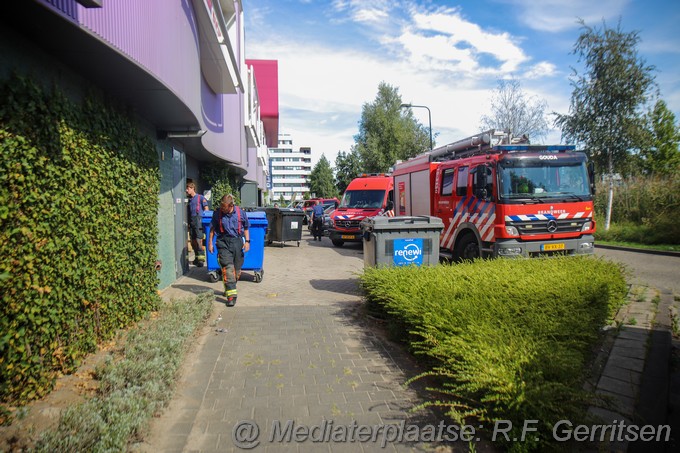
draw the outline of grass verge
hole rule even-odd
[[[680,252],[680,245],[665,244],[659,244],[653,245],[643,244],[635,242],[621,241],[604,240],[596,239],[595,245],[606,245],[623,247],[634,248],[644,250],[654,250],[663,251]]]
[[[57,427],[43,434],[34,449],[40,452],[65,451],[125,451],[129,442],[139,440],[151,417],[165,406],[171,398],[177,375],[186,351],[196,330],[209,315],[214,297],[210,291],[195,297],[171,301],[162,305],[155,319],[148,319],[129,332],[123,349],[115,356],[110,357],[95,371],[100,384],[98,394],[81,404],[68,408],[61,416]]]

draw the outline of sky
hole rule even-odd
[[[338,151],[350,152],[359,127],[363,105],[374,103],[381,81],[396,88],[404,103],[423,106],[413,108],[414,117],[426,128],[431,124],[436,147],[482,132],[481,117],[489,112],[492,97],[501,80],[516,79],[525,96],[533,102],[546,101],[547,111],[568,114],[572,88],[573,67],[582,75],[584,67],[572,50],[582,29],[578,19],[597,29],[621,27],[622,32],[637,32],[640,39],[637,48],[639,57],[656,68],[653,72],[662,99],[680,122],[680,0],[243,0],[246,58],[278,60],[279,91],[279,133],[291,134],[294,148],[311,146],[313,166],[323,154],[334,165]],[[543,143],[560,143],[559,129],[550,130]]]

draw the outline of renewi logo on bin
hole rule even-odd
[[[423,263],[423,238],[410,238],[408,239],[395,239],[393,242],[393,261],[395,265],[400,266],[412,264],[415,264],[419,266]]]

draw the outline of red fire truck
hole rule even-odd
[[[595,225],[593,210],[594,179],[593,170],[584,153],[576,151],[574,145],[532,145],[525,139],[511,140],[507,133],[491,130],[435,149],[405,162],[396,163],[393,174],[395,189],[397,215],[429,215],[441,218],[445,226],[440,237],[440,256],[456,260],[482,257],[513,256],[529,257],[562,253],[572,255],[593,253]]]

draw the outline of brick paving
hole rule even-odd
[[[633,285],[628,296],[628,303],[618,311],[616,319],[620,326],[596,387],[596,392],[604,398],[602,407],[591,407],[590,412],[606,425],[616,425],[620,423],[639,426],[650,425],[664,425],[668,422],[665,417],[666,403],[669,394],[668,387],[668,365],[670,358],[670,351],[663,352],[658,360],[650,357],[650,349],[667,344],[670,348],[670,325],[661,321],[672,300],[672,295],[650,287]],[[617,435],[599,447],[618,452],[627,452],[630,448],[630,443],[622,436]],[[634,451],[663,451],[667,444],[646,442],[635,446]],[[650,338],[661,335],[661,341],[650,342]]]
[[[425,401],[426,396],[404,383],[419,370],[402,348],[374,333],[360,313],[358,275],[363,269],[362,244],[347,244],[342,248],[334,248],[327,237],[316,243],[305,230],[300,247],[295,242],[265,247],[264,277],[261,283],[254,283],[252,273],[245,271],[238,285],[238,304],[232,308],[225,307],[220,283],[209,283],[206,269],[194,269],[162,293],[164,298],[179,298],[207,290],[215,291],[216,299],[214,313],[189,355],[174,398],[167,410],[153,422],[150,434],[138,450],[172,452],[190,451],[213,452],[243,451],[232,439],[233,427],[241,420],[253,420],[260,429],[259,444],[254,451],[429,451],[437,446],[423,443],[390,442],[382,449],[381,440],[355,443],[327,442],[269,442],[273,429],[285,430],[287,422],[329,433],[337,426],[399,424],[425,426],[441,420],[428,410],[410,411],[414,406]],[[453,447],[440,445],[438,451],[448,451]]]

